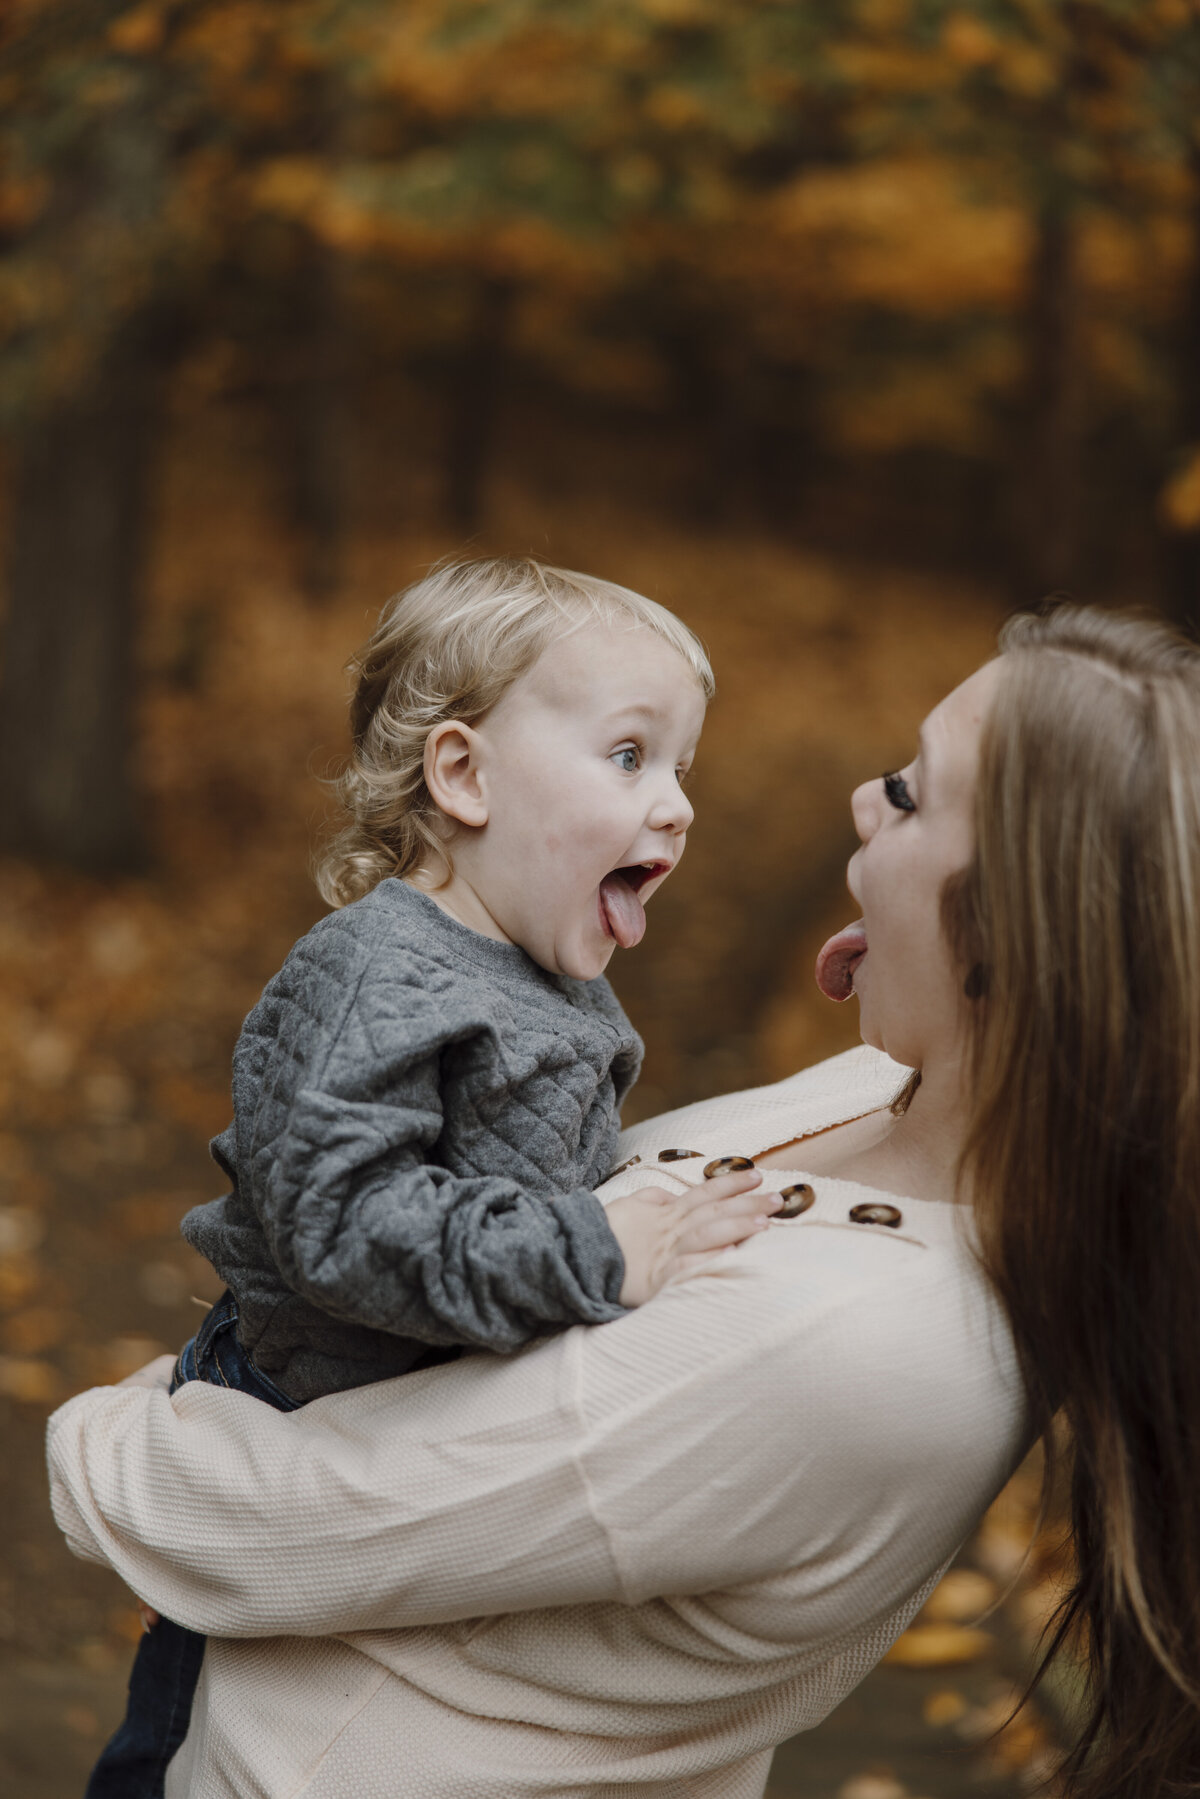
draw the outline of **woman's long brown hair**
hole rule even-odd
[[[1002,637],[1001,677],[982,743],[975,860],[944,894],[944,918],[974,993],[973,1107],[963,1164],[979,1217],[983,1260],[1007,1309],[1039,1426],[1065,1413],[1072,1443],[1071,1504],[1077,1574],[1051,1635],[1045,1661],[1074,1643],[1090,1675],[1090,1711],[1062,1771],[1070,1799],[1156,1799],[1200,1792],[1200,651],[1165,627],[1136,618],[1065,606],[1044,617],[1013,620]]]

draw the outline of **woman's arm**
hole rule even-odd
[[[321,1401],[288,1416],[241,1395],[194,1383],[175,1393],[98,1389],[70,1401],[51,1420],[50,1459],[55,1514],[76,1552],[107,1562],[154,1607],[194,1628],[217,1635],[319,1634],[420,1624],[549,1605],[694,1593],[750,1582],[816,1558],[840,1564],[843,1578],[870,1561],[873,1604],[896,1603],[952,1551],[1003,1478],[1019,1444],[1020,1404],[1013,1377],[1000,1381],[960,1340],[970,1294],[944,1295],[936,1259],[905,1245],[825,1229],[788,1237],[783,1229],[667,1291],[651,1305],[599,1330],[578,1329],[510,1360],[479,1357]],[[976,1323],[987,1333],[987,1300],[975,1296]]]

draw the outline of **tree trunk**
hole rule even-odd
[[[1038,218],[1029,275],[1027,321],[1028,440],[1018,479],[1018,571],[1023,600],[1032,601],[1048,593],[1077,588],[1083,577],[1083,454],[1085,435],[1085,388],[1075,231],[1069,212],[1061,205],[1045,205]]]
[[[312,600],[326,599],[337,587],[342,567],[350,475],[350,418],[348,328],[337,252],[310,237],[302,244],[294,285],[287,299],[294,327],[293,351],[279,405],[285,440],[284,465],[287,519],[300,544],[302,586]]]
[[[18,450],[0,692],[0,778],[6,800],[0,816],[0,847],[10,852],[59,861],[96,873],[131,871],[143,861],[144,851],[131,765],[136,600],[143,570],[151,479],[161,417],[163,351],[158,328],[143,317],[124,326],[87,383],[49,415],[31,423]]]
[[[1192,184],[1191,207],[1191,261],[1183,298],[1183,311],[1177,327],[1175,363],[1177,407],[1174,432],[1176,446],[1200,452],[1200,148],[1194,148],[1189,159]],[[1195,629],[1200,623],[1200,527],[1189,531],[1167,531],[1165,542],[1165,609],[1177,624]]]
[[[683,499],[685,516],[691,524],[727,524],[738,514],[749,491],[754,470],[756,443],[750,402],[748,358],[736,336],[724,323],[678,315],[659,329],[659,348],[671,372],[675,409],[691,451]]]
[[[448,518],[456,529],[465,533],[476,530],[482,520],[485,482],[495,438],[505,351],[514,292],[512,283],[487,276],[478,282],[468,334],[450,380],[446,462],[446,502]]]

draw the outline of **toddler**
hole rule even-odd
[[[352,761],[340,784],[350,820],[321,863],[319,885],[334,909],[296,945],[246,1021],[233,1060],[234,1121],[211,1147],[232,1191],[186,1215],[183,1235],[212,1262],[229,1289],[178,1360],[175,1381],[216,1380],[288,1411],[321,1395],[411,1371],[470,1347],[509,1352],[548,1330],[615,1319],[693,1261],[762,1229],[780,1199],[759,1193],[754,1170],[728,1175],[679,1196],[649,1187],[603,1207],[593,1191],[612,1172],[621,1103],[638,1073],[643,1047],[602,974],[615,948],[636,945],[645,930],[644,904],[677,864],[693,811],[683,791],[713,684],[700,642],[670,612],[628,589],[528,560],[478,560],[442,566],[390,603],[357,662]],[[205,1640],[161,1619],[143,1640],[130,1689],[130,1712],[94,1772],[87,1799],[155,1799],[185,1730]]]

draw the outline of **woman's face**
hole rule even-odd
[[[867,948],[853,969],[853,988],[859,1000],[862,1039],[907,1066],[921,1068],[940,1050],[956,1052],[965,1015],[964,972],[955,964],[941,926],[941,894],[947,878],[966,867],[974,848],[974,798],[982,729],[999,681],[1000,662],[993,661],[977,671],[934,709],[921,726],[919,755],[896,775],[864,783],[852,796],[853,821],[862,843],[848,866],[848,886],[861,908]]]

